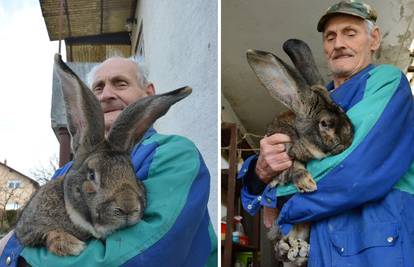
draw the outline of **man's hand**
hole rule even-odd
[[[261,180],[265,183],[269,183],[273,177],[277,175],[282,171],[288,168],[292,165],[292,160],[287,154],[285,150],[285,143],[291,142],[290,137],[286,135],[277,133],[270,136],[265,136],[260,142],[260,151],[258,159],[256,165],[256,173]]]

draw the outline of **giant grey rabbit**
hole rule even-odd
[[[269,185],[273,187],[279,184],[293,183],[301,193],[317,191],[317,184],[306,168],[306,162],[312,159],[321,159],[327,156],[341,153],[352,144],[354,132],[352,124],[344,111],[331,99],[328,91],[323,85],[323,80],[316,66],[311,50],[305,42],[295,39],[290,39],[284,43],[283,48],[297,68],[293,68],[271,53],[257,50],[247,50],[247,61],[260,81],[269,92],[271,96],[285,105],[290,110],[277,116],[268,127],[266,135],[271,135],[275,133],[282,133],[288,135],[293,143],[285,144],[286,152],[293,160],[292,166],[275,177]],[[296,224],[287,236],[283,236],[274,224],[269,232],[268,237],[275,242],[275,249],[277,257],[282,260],[300,266],[306,264],[309,251],[308,243],[310,227],[310,223]]]
[[[67,174],[49,182],[40,188],[33,196],[23,210],[15,228],[16,236],[24,246],[46,246],[49,251],[57,255],[78,255],[85,247],[85,241],[91,238],[104,239],[111,233],[121,228],[136,224],[141,220],[146,204],[146,191],[143,184],[136,176],[130,160],[130,152],[136,142],[141,139],[155,120],[164,115],[173,104],[191,94],[191,88],[185,87],[164,94],[145,97],[125,108],[114,123],[106,137],[104,133],[104,116],[98,101],[91,91],[62,60],[60,54],[55,54],[55,70],[60,80],[65,104],[69,131],[72,138],[72,148],[74,155],[73,164]]]

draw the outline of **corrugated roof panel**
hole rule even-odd
[[[74,45],[66,47],[68,61],[79,62],[101,62],[110,57],[116,55],[120,56],[129,57],[130,55],[131,45],[95,45],[83,44],[81,45]]]
[[[87,0],[73,0],[64,2],[67,3],[67,14],[65,9],[63,13],[62,26],[62,38],[95,35],[103,33],[109,33],[125,31],[125,26],[129,17],[133,14],[132,10],[136,4],[136,0],[125,0],[121,1],[113,0],[104,0],[106,1],[96,0],[91,1]],[[43,16],[48,30],[50,40],[58,40],[59,36],[60,1],[56,0],[41,0],[40,2]]]

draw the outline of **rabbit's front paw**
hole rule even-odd
[[[298,170],[298,171],[294,173],[294,175],[293,180],[295,185],[300,192],[312,192],[316,190],[317,188],[316,182],[314,181],[312,175],[311,177],[310,173],[305,170]]]
[[[85,243],[72,235],[62,230],[54,230],[46,233],[46,245],[48,250],[53,253],[59,256],[74,255],[79,255],[83,251],[85,247]]]

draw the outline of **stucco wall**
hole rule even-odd
[[[217,213],[217,149],[218,145],[217,136],[217,53],[217,2],[198,0],[193,1],[181,0],[173,1],[151,0],[140,0],[137,8],[138,28],[142,21],[143,27],[145,61],[149,71],[149,80],[155,84],[157,94],[188,85],[193,88],[193,93],[186,99],[173,106],[166,116],[160,119],[155,126],[158,131],[162,133],[183,135],[191,139],[196,144],[204,158],[211,174],[211,185],[209,207],[211,218],[216,231]]]

